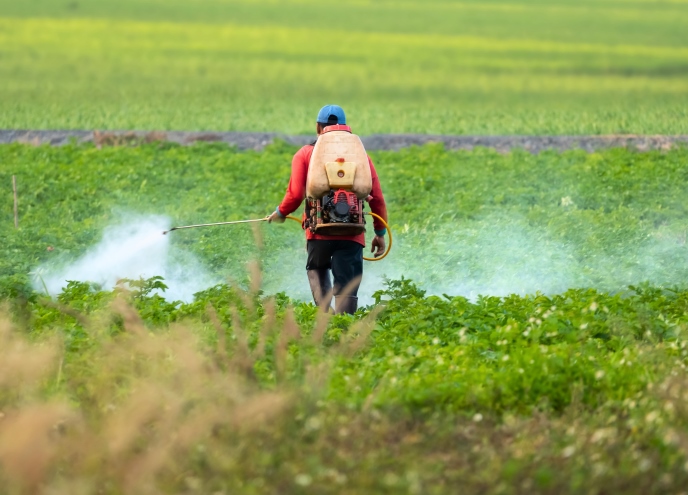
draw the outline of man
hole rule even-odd
[[[351,235],[319,235],[306,228],[307,248],[307,274],[315,304],[325,309],[330,308],[332,294],[335,300],[335,313],[346,313],[353,314],[357,308],[357,295],[363,271],[363,249],[365,245],[365,234]],[[302,148],[293,156],[291,177],[283,201],[268,218],[269,222],[284,222],[286,216],[298,209],[305,198],[307,173],[315,142]],[[336,126],[337,131],[352,131],[346,124],[346,117],[342,107],[335,105],[326,105],[320,111],[316,120],[316,131],[319,136],[327,132],[329,126]],[[387,221],[386,205],[377,174],[372,161],[368,158],[372,179],[372,190],[369,197],[369,204],[372,211]],[[376,258],[385,252],[385,226],[376,218],[373,223],[375,234],[371,248]],[[330,280],[330,270],[334,279],[333,286]]]

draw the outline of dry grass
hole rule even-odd
[[[104,337],[83,359],[92,369],[79,369],[78,377],[67,374],[56,391],[54,384],[63,371],[62,344],[58,339],[31,342],[3,315],[0,321],[0,391],[3,411],[0,421],[0,466],[8,493],[157,493],[186,484],[184,472],[194,470],[192,453],[203,446],[213,446],[225,463],[234,464],[232,447],[224,443],[229,435],[248,441],[255,432],[264,430],[294,410],[297,395],[307,389],[313,393],[321,389],[327,375],[328,357],[362,348],[367,332],[331,351],[319,345],[330,316],[323,314],[309,344],[317,355],[312,370],[305,369],[303,388],[287,380],[290,345],[297,345],[303,336],[290,308],[279,322],[274,304],[266,303],[258,344],[248,345],[248,334],[236,308],[232,308],[232,332],[223,326],[214,307],[207,307],[208,318],[217,331],[217,347],[209,352],[200,345],[193,323],[174,324],[161,334],[149,331],[123,292],[111,305],[109,315],[90,318],[69,311],[90,333],[99,334],[98,325],[119,318],[125,331],[112,338]],[[253,373],[254,364],[267,355],[266,342],[273,340],[277,376],[276,385],[270,390],[258,385]],[[251,293],[246,293],[243,301],[251,302]],[[253,307],[251,318],[258,318]]]

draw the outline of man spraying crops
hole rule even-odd
[[[293,157],[290,181],[283,201],[268,218],[269,222],[284,222],[285,217],[297,209],[306,198],[306,209],[303,215],[307,241],[307,275],[315,303],[324,309],[328,309],[334,294],[335,313],[354,313],[357,308],[357,295],[363,271],[363,249],[365,245],[363,212],[364,200],[368,202],[373,213],[387,221],[386,205],[375,168],[359,139],[346,124],[346,117],[342,107],[335,105],[326,105],[319,111],[316,123],[317,141],[301,148]],[[374,224],[375,236],[372,242],[371,250],[376,258],[385,252],[385,227],[382,221],[375,217]],[[334,280],[333,285],[330,278],[330,270]]]

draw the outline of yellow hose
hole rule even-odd
[[[371,212],[364,212],[365,215],[370,215],[380,220],[385,227],[389,238],[389,243],[385,251],[381,256],[377,257],[368,257],[364,256],[363,259],[367,261],[377,261],[381,260],[386,257],[389,253],[391,249],[393,241],[392,233],[387,222],[383,218],[376,214]],[[289,214],[286,218],[297,222],[302,225],[302,220]]]
[[[372,216],[380,220],[385,227],[389,238],[389,243],[386,250],[381,256],[377,257],[372,257],[372,258],[363,256],[363,259],[367,261],[377,261],[381,260],[387,256],[391,249],[393,241],[392,233],[387,223],[383,218],[376,214],[371,212],[364,212],[364,214]]]

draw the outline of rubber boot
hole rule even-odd
[[[354,314],[357,309],[357,304],[358,298],[354,296],[335,296],[335,314],[339,314],[343,313]]]
[[[332,285],[331,283],[329,269],[313,269],[307,270],[307,274],[313,297],[315,304],[326,312],[330,309],[332,297]]]

